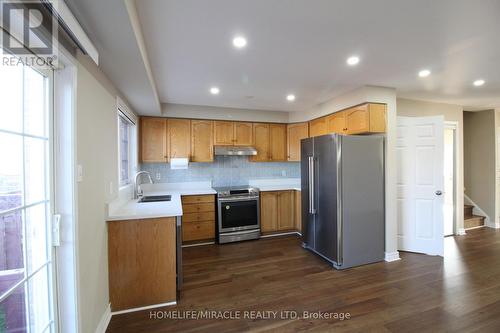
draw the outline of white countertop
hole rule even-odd
[[[183,216],[181,197],[185,195],[205,195],[216,194],[209,180],[204,182],[163,183],[155,184],[145,184],[141,185],[145,195],[172,195],[171,201],[165,202],[137,203],[138,199],[119,199],[109,205],[107,221],[115,221],[154,218]],[[277,179],[255,179],[249,181],[249,185],[259,188],[261,192],[271,191],[294,190],[301,190],[300,178],[281,178]]]
[[[184,183],[172,183],[150,184],[145,184],[141,186],[145,195],[171,195],[171,201],[143,203],[139,203],[137,199],[126,199],[117,200],[109,205],[108,210],[108,216],[107,221],[115,221],[154,218],[182,216],[183,215],[181,199],[181,195],[199,195],[216,194],[216,192],[211,186],[211,182],[188,182]]]
[[[110,208],[108,215],[107,221],[133,220],[140,219],[170,217],[183,216],[182,207],[180,195],[176,193],[160,193],[163,194],[171,194],[171,201],[157,202],[139,203],[137,198],[127,201],[123,204],[115,208]]]
[[[255,179],[249,181],[249,185],[256,187],[262,192],[271,191],[294,190],[301,191],[301,185],[300,178],[282,178],[280,179]]]

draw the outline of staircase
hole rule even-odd
[[[485,217],[483,216],[473,215],[473,210],[474,206],[470,205],[464,205],[464,228],[467,229],[473,228],[480,227],[484,226]]]

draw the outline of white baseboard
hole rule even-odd
[[[98,333],[105,333],[111,319],[111,308],[109,303],[105,310],[97,327],[95,332]]]
[[[385,255],[385,261],[387,262],[391,262],[401,260],[400,256],[398,251],[394,251],[396,252],[386,252]]]
[[[148,306],[146,306],[140,307],[117,311],[110,313],[113,315],[117,315],[127,313],[140,311],[157,308],[161,307],[172,306],[177,304],[176,300],[171,302],[162,303]]]
[[[500,223],[498,222],[494,223],[485,223],[485,226],[491,228],[496,229],[500,229]]]
[[[466,235],[466,231],[465,228],[459,228],[457,231],[456,235],[459,236],[461,236]]]

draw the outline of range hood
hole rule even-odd
[[[254,147],[246,146],[224,146],[216,145],[214,150],[215,155],[222,156],[250,156],[257,155],[257,151]]]

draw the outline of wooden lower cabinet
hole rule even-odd
[[[260,192],[260,214],[261,232],[265,233],[277,231],[278,225],[278,212],[277,214],[278,206],[278,201],[277,192]]]
[[[210,241],[215,238],[215,195],[194,195],[192,196],[182,196],[182,205],[183,209],[182,224],[182,242]]]
[[[164,303],[176,301],[176,217],[168,218],[156,218],[136,220],[114,221],[107,221],[108,233],[108,258],[109,280],[109,294],[112,311],[116,311]]]
[[[295,227],[302,235],[302,209],[301,211],[302,204],[301,191],[294,191],[295,199]]]
[[[295,218],[295,200],[294,191],[290,190],[291,191],[277,191],[261,192],[260,203],[261,225],[261,231],[264,233],[269,233],[281,231],[292,231],[296,229]]]

